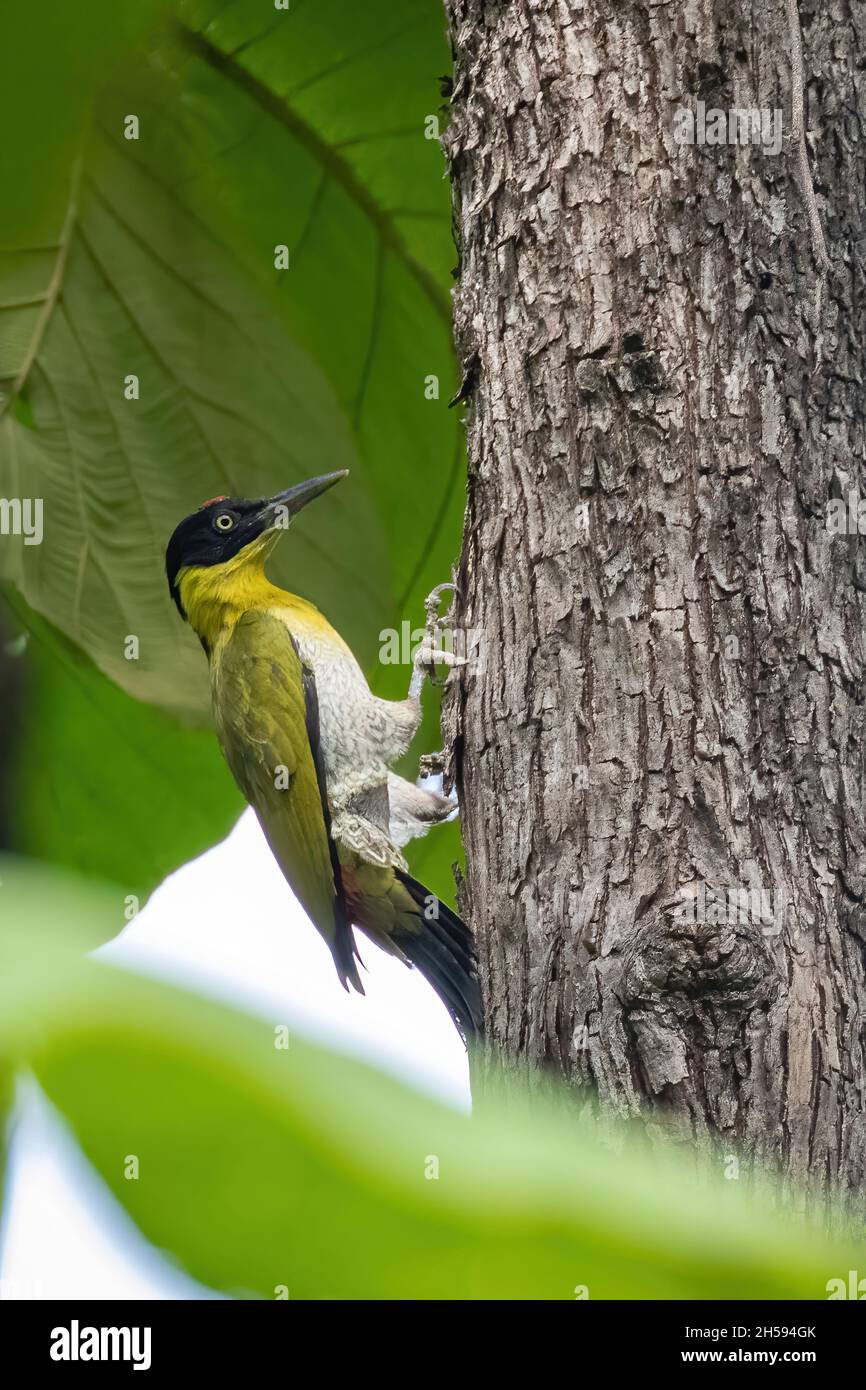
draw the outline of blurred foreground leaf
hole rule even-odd
[[[3,868],[4,927],[0,935],[0,1045],[7,1055],[33,1068],[49,1096],[67,1117],[90,1159],[151,1241],[178,1258],[193,1276],[221,1291],[272,1298],[284,1286],[292,1298],[574,1298],[584,1286],[590,1298],[824,1298],[826,1281],[856,1266],[857,1255],[814,1230],[778,1218],[720,1175],[695,1183],[686,1157],[663,1148],[651,1154],[623,1131],[616,1155],[594,1130],[547,1101],[489,1103],[471,1120],[372,1070],[292,1037],[287,1051],[274,1046],[281,1020],[259,1021],[191,995],[79,957],[71,946],[91,912],[90,897],[75,883],[48,903],[39,936],[10,928],[25,893],[31,915],[40,877],[31,871]],[[128,1155],[139,1158],[139,1180],[124,1180]]]

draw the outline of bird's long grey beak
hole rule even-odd
[[[269,528],[285,529],[292,518],[310,502],[326,491],[343,478],[348,476],[348,470],[340,470],[304,481],[271,497],[262,503],[261,514],[267,518]]]

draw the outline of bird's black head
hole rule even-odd
[[[166,552],[166,573],[171,595],[182,617],[186,617],[179,591],[179,576],[184,569],[225,564],[249,549],[250,557],[267,549],[289,525],[293,517],[308,503],[346,475],[347,471],[342,470],[303,482],[272,497],[252,500],[239,498],[219,497],[207,501],[195,512],[179,523],[171,537]]]

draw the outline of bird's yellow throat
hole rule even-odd
[[[306,600],[271,583],[264,571],[265,560],[272,547],[270,537],[260,537],[224,563],[210,566],[186,566],[178,572],[178,589],[186,617],[211,659],[221,650],[242,614],[250,610],[280,611],[291,616],[292,628],[319,636],[326,635],[337,648],[348,650],[343,641],[317,609]]]
[[[291,597],[270,582],[264,573],[264,560],[270,546],[263,545],[259,538],[223,564],[184,567],[178,574],[178,588],[181,601],[189,623],[208,651],[212,652],[220,642],[226,640],[243,612],[252,609],[267,609],[284,603]]]

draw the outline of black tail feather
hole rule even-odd
[[[416,880],[400,870],[396,870],[397,877],[416,905],[421,923],[419,931],[399,930],[394,932],[392,939],[411,963],[418,968],[439,996],[464,1040],[480,1038],[484,1027],[480,990],[477,978],[473,937],[468,928],[452,910]]]

